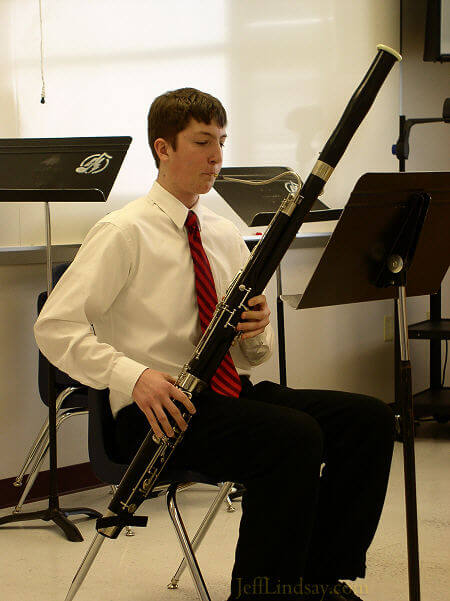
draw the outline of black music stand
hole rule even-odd
[[[47,295],[51,294],[52,286],[51,228],[49,202],[105,202],[119,171],[131,141],[131,137],[99,137],[93,138],[4,139],[0,139],[0,202],[45,202],[47,270]],[[84,514],[90,517],[102,517],[97,511],[87,508],[60,508],[57,485],[57,450],[55,368],[49,362],[48,382],[49,440],[50,473],[49,486],[49,504],[46,510],[24,513],[15,513],[0,519],[0,524],[41,519],[45,521],[52,521],[63,530],[68,540],[75,542],[84,540],[77,527],[68,519],[68,515]]]
[[[448,420],[449,405],[443,381],[441,384],[441,340],[448,337],[448,327],[441,318],[441,290],[430,298],[430,319],[410,326],[410,338],[421,338],[424,334],[424,330],[429,329],[433,331],[429,339],[430,377],[430,388],[415,395],[415,408],[420,417],[431,414],[435,420],[444,422]],[[446,98],[443,104],[442,117],[437,118],[408,118],[404,115],[399,115],[399,137],[396,143],[392,147],[392,153],[399,159],[399,172],[405,172],[406,161],[409,157],[410,147],[410,133],[413,126],[439,122],[450,124],[450,98]],[[398,311],[395,305],[394,315],[395,319],[395,382],[396,397],[398,396],[400,351],[398,339]]]
[[[293,175],[287,175],[267,185],[252,187],[248,185],[219,178],[215,182],[214,187],[220,195],[248,226],[267,226],[274,216],[282,201],[292,189],[298,185]],[[279,366],[280,385],[287,385],[285,341],[284,310],[282,294],[281,263],[276,268],[278,348]],[[291,168],[280,166],[260,166],[258,167],[225,167],[221,169],[220,176],[227,176],[239,179],[258,181],[266,180],[291,170]],[[316,201],[304,222],[330,221],[339,219],[343,209],[329,209],[320,199]],[[244,237],[250,250],[258,243],[258,239],[249,240]],[[234,500],[237,496],[233,492],[229,497]]]
[[[367,173],[359,179],[320,261],[303,295],[289,295],[282,298],[296,309],[387,299],[397,299],[401,356],[400,367],[400,407],[403,443],[408,560],[409,594],[410,601],[420,601],[420,587],[414,442],[414,423],[406,309],[406,296],[429,295],[437,292],[449,266],[450,246],[448,227],[450,220],[450,172],[422,173]]]

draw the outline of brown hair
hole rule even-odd
[[[193,88],[183,88],[167,92],[154,99],[148,114],[148,141],[157,166],[159,169],[159,158],[154,147],[155,139],[162,138],[168,142],[176,151],[176,135],[187,126],[192,118],[198,121],[209,125],[213,119],[219,127],[225,127],[227,122],[226,112],[220,101],[211,95]]]

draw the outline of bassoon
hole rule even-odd
[[[401,60],[401,56],[394,50],[384,45],[378,45],[376,55],[366,74],[347,105],[341,119],[320,153],[317,161],[302,187],[290,192],[282,202],[265,232],[251,253],[246,264],[236,275],[229,286],[225,296],[217,305],[210,324],[203,334],[189,361],[185,364],[175,384],[181,391],[191,398],[205,389],[233,342],[240,335],[236,329],[243,311],[247,310],[246,300],[262,292],[291,244],[311,207],[323,189],[357,129],[372,105],[379,90],[396,61]],[[150,431],[145,438],[122,479],[109,505],[108,512],[97,520],[97,535],[75,577],[66,599],[71,601],[82,582],[105,537],[116,538],[126,525],[146,525],[146,517],[134,515],[135,511],[153,491],[164,468],[185,434],[174,424],[174,436],[158,438]],[[181,413],[188,426],[193,417],[184,407],[180,407]]]

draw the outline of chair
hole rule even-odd
[[[88,388],[56,368],[55,373],[56,394],[57,430],[70,417],[88,414],[87,389]],[[13,513],[20,512],[27,496],[39,473],[49,448],[49,425],[47,416],[34,442],[16,479],[13,484],[18,487],[22,485],[24,476],[29,471],[25,487]],[[38,383],[40,397],[43,403],[48,407],[48,360],[39,350]],[[71,262],[66,262],[53,267],[53,286],[57,283]],[[39,293],[37,305],[38,316],[47,298],[47,291]]]
[[[178,582],[187,562],[199,597],[202,601],[210,601],[209,595],[195,557],[194,553],[210,526],[221,504],[227,497],[234,484],[230,482],[220,483],[207,475],[187,470],[172,470],[168,469],[160,483],[153,492],[152,496],[157,496],[166,493],[168,509],[179,541],[185,556],[167,587],[173,589],[178,588]],[[122,478],[128,466],[118,462],[114,457],[114,420],[110,407],[108,389],[96,390],[89,388],[88,393],[89,419],[89,455],[94,472],[99,479],[109,484],[118,484]],[[176,496],[177,490],[194,484],[199,483],[215,485],[222,484],[220,489],[191,542],[190,541],[177,506]]]

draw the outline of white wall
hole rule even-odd
[[[148,188],[156,172],[147,146],[145,126],[149,103],[160,92],[189,84],[202,88],[220,97],[228,109],[229,121],[225,165],[287,164],[306,176],[374,55],[377,42],[399,47],[399,6],[397,0],[382,2],[372,0],[278,1],[173,1],[165,3],[134,0],[127,3],[108,1],[78,2],[47,0],[44,4],[47,104],[40,105],[39,22],[36,2],[29,0],[3,0],[0,4],[0,76],[0,132],[3,137],[37,137],[132,134],[134,141],[106,206],[53,206],[54,243],[80,242],[89,228],[101,215],[124,204]],[[393,386],[393,344],[383,342],[383,315],[392,313],[392,303],[387,302],[286,313],[288,384],[292,386],[334,388],[365,392],[391,402]],[[32,332],[37,292],[45,287],[45,265],[0,267],[0,349],[0,421],[2,432],[0,444],[0,478],[13,476],[45,412],[38,399],[36,377],[36,350]],[[359,175],[367,171],[397,171],[397,162],[390,154],[391,143],[396,139],[399,107],[399,67],[395,68],[326,188],[325,202],[334,207],[343,206]],[[6,205],[0,206],[0,245],[39,245],[44,241],[43,207]],[[320,256],[320,249],[290,251],[283,263],[284,293],[302,292]],[[87,460],[83,419],[65,427],[64,443],[60,445],[60,466]],[[248,229],[214,192],[204,202],[236,222],[244,234]],[[278,379],[277,356],[255,371],[255,379]],[[267,290],[275,321],[274,280]]]
[[[40,38],[38,3],[33,0],[3,0],[4,10],[9,12],[8,48],[4,60],[11,101],[5,108],[9,120],[16,124],[15,131],[0,132],[5,137],[14,133],[21,137],[132,135],[133,142],[107,204],[53,204],[54,243],[81,242],[90,226],[101,216],[147,191],[157,171],[147,145],[146,117],[151,99],[166,90],[189,85],[210,91],[221,99],[229,111],[229,136],[225,156],[225,165],[287,164],[306,175],[375,54],[379,42],[398,47],[398,0],[377,3],[372,0],[279,1],[173,0],[165,2],[130,0],[126,3],[108,0],[87,1],[49,0],[43,2],[44,56],[47,102],[41,105]],[[326,190],[325,200],[331,206],[343,206],[357,176],[368,169],[395,169],[395,162],[388,153],[396,117],[399,69],[395,70],[382,90],[378,100]],[[34,245],[44,243],[42,208],[29,203],[5,208],[21,214],[0,226],[0,245]],[[241,220],[212,194],[221,210],[243,227]]]

